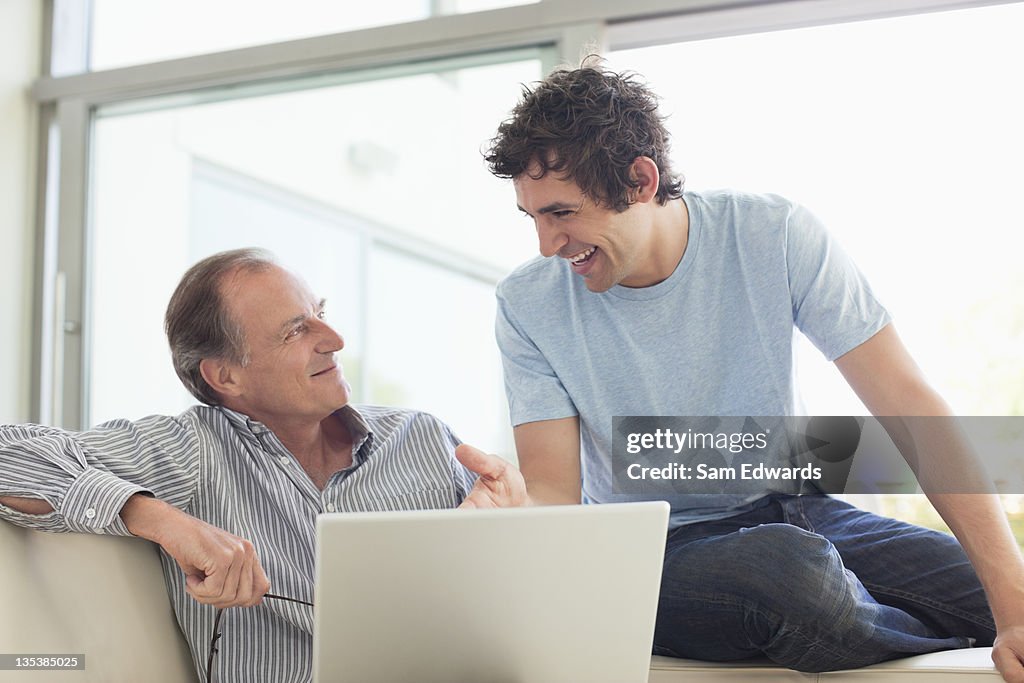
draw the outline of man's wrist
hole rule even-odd
[[[161,533],[166,531],[168,518],[179,512],[176,508],[156,498],[146,494],[137,493],[132,495],[121,509],[120,516],[128,530],[134,535],[161,544]]]

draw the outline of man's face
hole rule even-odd
[[[557,256],[569,260],[573,272],[584,278],[588,290],[602,293],[618,283],[630,287],[648,286],[660,280],[656,275],[648,272],[646,266],[650,227],[644,219],[644,205],[633,205],[621,213],[601,206],[585,195],[575,182],[563,179],[551,172],[534,179],[537,169],[535,163],[513,181],[519,209],[535,220],[541,254],[546,257]]]
[[[239,393],[232,402],[232,406],[260,421],[274,423],[298,419],[323,419],[349,401],[351,389],[335,356],[344,345],[343,338],[324,321],[324,301],[315,297],[304,282],[284,269],[275,266],[264,272],[237,271],[227,276],[222,284],[227,308],[243,329],[249,352],[249,363],[245,366],[232,366]]]

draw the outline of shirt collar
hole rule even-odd
[[[349,430],[352,440],[353,459],[361,462],[365,460],[373,446],[373,433],[363,415],[353,406],[347,404],[333,413],[345,424]],[[233,427],[258,439],[272,431],[266,425],[244,414],[222,406],[216,406],[226,417]]]
[[[347,404],[333,413],[348,427],[352,440],[353,464],[360,464],[367,459],[373,446],[373,433],[364,416],[353,406]]]

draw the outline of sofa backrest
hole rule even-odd
[[[51,534],[23,529],[0,520],[0,603],[3,607],[3,617],[0,621],[0,652],[12,654],[85,654],[85,670],[49,674],[69,683],[119,681],[195,683],[197,679],[185,641],[179,629],[166,592],[156,545],[142,539],[80,534]],[[48,680],[46,673],[27,671],[0,671],[0,683]]]

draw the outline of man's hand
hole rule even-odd
[[[1024,625],[1000,630],[995,640],[992,655],[992,659],[1003,678],[1008,683],[1024,683]]]
[[[186,587],[189,594],[199,602],[221,608],[240,606],[249,607],[258,604],[270,586],[253,546],[250,542],[191,516],[162,501],[140,495],[133,495],[122,509],[121,516],[132,533],[158,543],[175,559],[186,575]]]
[[[479,475],[473,488],[459,507],[464,508],[490,508],[526,506],[530,504],[523,476],[514,465],[497,456],[488,454],[465,443],[456,448],[455,453],[457,458],[465,467]]]

